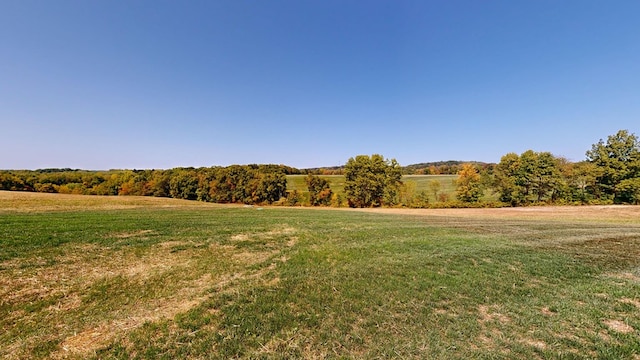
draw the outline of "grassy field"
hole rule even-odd
[[[302,193],[307,193],[308,189],[307,185],[305,181],[306,175],[287,175],[287,190],[295,190]],[[329,183],[331,190],[335,193],[340,194],[344,194],[345,177],[342,175],[321,175],[320,177],[326,179]]]
[[[401,358],[507,359],[564,358],[640,359],[640,207],[607,207],[415,210],[387,209],[354,210],[224,206],[166,199],[114,197],[110,198],[0,192],[0,359],[43,358],[156,359]]]
[[[455,186],[454,181],[458,175],[406,175],[402,177],[402,182],[409,185],[415,194],[423,191],[427,193],[431,202],[438,202],[437,196],[433,192],[433,187],[429,185],[436,180],[439,183],[438,194],[444,194],[450,199],[455,199]],[[307,193],[308,189],[305,180],[306,175],[287,175],[287,190],[296,190],[302,193]],[[344,194],[344,187],[345,179],[343,175],[321,175],[320,177],[328,180],[331,190],[337,194]]]

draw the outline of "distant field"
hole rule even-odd
[[[455,185],[454,181],[459,176],[455,175],[406,175],[402,177],[402,182],[414,182],[416,185],[416,191],[429,191],[429,185],[432,181],[436,180],[440,183],[442,187],[442,191],[449,193],[455,193]]]
[[[131,197],[100,197],[0,192],[0,359],[90,358],[101,359],[178,359],[379,358],[530,359],[555,358],[578,359],[640,359],[640,207],[626,206],[421,210],[393,209],[326,209],[226,206],[167,199]]]
[[[452,199],[455,197],[455,186],[454,181],[458,175],[405,175],[401,180],[406,183],[411,183],[415,192],[425,191],[430,196],[430,201],[434,202],[437,200],[434,196],[429,184],[434,181],[440,182],[439,193],[444,193]],[[296,190],[303,193],[308,192],[307,186],[304,179],[307,175],[287,175],[288,186],[288,190]],[[333,192],[339,194],[343,194],[345,179],[343,175],[321,175],[320,177],[327,179]]]
[[[287,175],[287,190],[295,190],[304,193],[308,192],[307,183],[306,185],[305,179],[307,175]],[[342,175],[322,175],[318,177],[328,180],[331,189],[334,193],[343,194],[344,187],[345,183],[345,177]]]

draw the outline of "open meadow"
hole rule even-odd
[[[147,359],[230,359],[283,358],[522,359],[640,359],[640,206],[544,207],[490,209],[363,209],[255,207],[141,197],[109,197],[9,192],[0,192],[0,358],[11,359]]]
[[[415,195],[423,191],[431,203],[436,203],[441,200],[438,195],[443,196],[447,199],[455,199],[455,179],[459,176],[455,175],[405,175],[401,177],[404,185]],[[306,175],[287,175],[287,190],[294,190],[304,194],[308,194],[308,188],[305,181]],[[317,175],[327,181],[332,191],[336,194],[344,195],[345,175]],[[492,200],[496,200],[489,194],[485,199]]]

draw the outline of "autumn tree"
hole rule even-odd
[[[477,202],[482,195],[481,177],[475,166],[471,164],[463,164],[461,169],[458,173],[458,177],[455,181],[456,187],[456,196],[460,201],[467,202]]]
[[[162,170],[153,171],[152,177],[149,181],[148,186],[151,192],[152,196],[159,197],[170,197],[170,172]]]
[[[257,187],[253,195],[254,203],[268,203],[270,204],[277,201],[286,196],[287,180],[285,174],[279,170],[268,172],[262,172],[255,170],[254,175],[257,180]]]
[[[434,179],[429,182],[427,186],[429,190],[433,194],[433,198],[437,201],[439,193],[442,187],[441,181]]]
[[[381,155],[375,154],[370,156],[364,155],[359,155],[354,158],[350,158],[345,166],[345,193],[350,207],[376,207],[384,205],[392,205],[397,203],[402,174],[400,166],[395,159],[387,160]]]
[[[219,203],[244,203],[251,204],[253,201],[251,192],[252,182],[255,182],[250,168],[246,166],[233,165],[228,167],[218,169],[213,179],[210,183],[210,197],[211,201]]]
[[[315,206],[322,205],[326,206],[330,205],[333,193],[329,186],[329,182],[325,179],[315,175],[310,174],[305,177],[305,181],[309,192],[310,205]]]
[[[277,201],[282,197],[286,196],[286,191],[287,183],[286,176],[280,168],[274,167],[262,168],[262,171],[258,166],[246,165],[233,165],[228,167],[222,168],[209,169],[206,176],[201,176],[200,184],[202,197],[206,198],[210,201],[220,203],[243,203],[248,204],[271,203]],[[208,191],[208,195],[204,196],[206,191]]]
[[[19,177],[9,172],[0,172],[0,190],[7,190],[14,191],[25,190],[26,188],[24,181]]]
[[[181,199],[193,200],[197,199],[198,179],[196,172],[194,170],[186,169],[178,169],[172,173],[170,184],[169,183],[171,197]]]

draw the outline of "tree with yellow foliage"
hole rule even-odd
[[[461,169],[458,173],[458,178],[456,181],[456,195],[459,200],[465,202],[477,202],[482,195],[483,191],[481,185],[481,177],[474,165],[467,163],[462,165]]]

